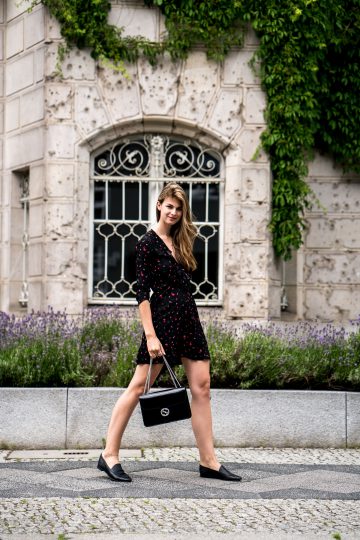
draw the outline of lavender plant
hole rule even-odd
[[[132,377],[137,349],[141,340],[142,328],[133,311],[125,312],[118,307],[86,309],[82,316],[76,319],[69,316],[64,312],[56,312],[49,308],[47,312],[33,312],[21,318],[0,312],[0,386],[126,386]],[[206,329],[211,357],[212,387],[228,388],[245,388],[360,389],[360,318],[353,322],[352,333],[331,324],[321,326],[308,323],[297,323],[292,325],[266,324],[243,324],[239,332],[231,331],[225,322],[213,321]],[[177,368],[177,374],[184,379],[182,368]],[[160,384],[169,383],[166,377],[161,377]]]
[[[80,337],[80,350],[85,371],[93,375],[93,384],[108,386],[126,386],[131,379],[134,369],[134,361],[142,332],[142,328],[138,320],[134,320],[133,313],[126,313],[118,308],[96,308],[84,312]]]
[[[33,312],[19,319],[3,313],[0,314],[0,384],[12,386],[44,386],[75,385],[83,381],[90,382],[82,368],[80,355],[76,345],[78,329],[74,320],[67,316],[66,312],[56,312],[50,308],[45,312]]]
[[[360,321],[354,321],[353,332],[347,333],[345,329],[329,324],[321,326],[305,322],[300,322],[293,325],[279,325],[274,323],[262,324],[244,324],[241,330],[241,337],[237,337],[233,332],[223,330],[219,333],[210,328],[209,341],[212,354],[213,386],[223,386],[224,381],[227,387],[242,388],[343,389],[360,389]],[[220,349],[228,352],[225,366],[215,352]],[[211,335],[216,336],[217,344],[211,344]]]

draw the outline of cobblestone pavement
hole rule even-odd
[[[0,457],[0,540],[36,540],[40,538],[102,540],[121,538],[154,540],[203,538],[212,539],[280,540],[340,538],[344,540],[360,540],[360,450],[227,449],[218,450],[218,457],[243,476],[243,483],[235,484],[199,478],[197,467],[197,453],[195,449],[147,449],[138,457],[123,459],[124,468],[134,477],[131,485],[112,482],[96,469],[94,460],[99,451],[89,451],[88,458],[82,453],[77,460],[71,459],[28,460],[12,459],[10,451],[2,451]]]
[[[35,498],[37,499],[6,499],[2,505],[3,522],[2,529],[4,534],[13,532],[27,534],[65,534],[118,533],[156,533],[168,535],[178,533],[197,536],[206,531],[210,533],[232,533],[303,534],[307,540],[310,534],[328,533],[330,539],[333,533],[350,534],[360,530],[360,504],[356,501],[287,501],[285,505],[283,500],[252,500],[240,501],[216,499],[209,500],[187,499],[93,499]]]
[[[217,455],[220,461],[225,462],[248,463],[281,464],[305,464],[360,465],[360,449],[314,449],[272,448],[217,448]],[[0,462],[15,462],[33,460],[47,461],[63,459],[67,461],[97,461],[99,454],[101,450],[73,450],[69,449],[60,451],[45,450],[33,451],[22,451],[0,450]],[[170,448],[148,448],[137,450],[124,451],[126,460],[145,461],[177,461],[198,462],[198,452],[196,448],[172,447]],[[128,455],[132,453],[136,455],[132,457]]]

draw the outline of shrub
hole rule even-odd
[[[54,312],[51,308],[46,312],[33,312],[20,319],[0,312],[0,386],[127,386],[134,372],[134,362],[141,338],[142,328],[131,312],[126,313],[120,308],[93,308],[85,311],[81,318],[75,319],[62,312]],[[268,388],[305,389],[337,389],[360,390],[360,319],[353,322],[353,328],[351,332],[330,324],[320,326],[308,323],[281,325],[273,323],[261,324],[243,324],[239,333],[229,329],[225,323],[212,322],[206,329],[211,359],[212,386],[217,388],[264,389]],[[159,385],[169,384],[170,380],[165,374],[159,378]],[[180,379],[185,382],[184,370],[177,366],[176,371]]]

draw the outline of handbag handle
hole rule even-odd
[[[181,384],[177,378],[175,373],[166,359],[165,355],[162,356],[164,363],[169,373],[175,388],[181,388]],[[149,368],[146,379],[145,384],[144,390],[144,394],[148,393],[150,391],[150,387],[151,371],[153,363],[153,360],[150,356],[150,361]]]

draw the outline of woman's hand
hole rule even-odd
[[[165,352],[163,347],[156,335],[152,336],[147,337],[147,347],[149,354],[151,358],[156,358],[156,357],[165,355]]]

